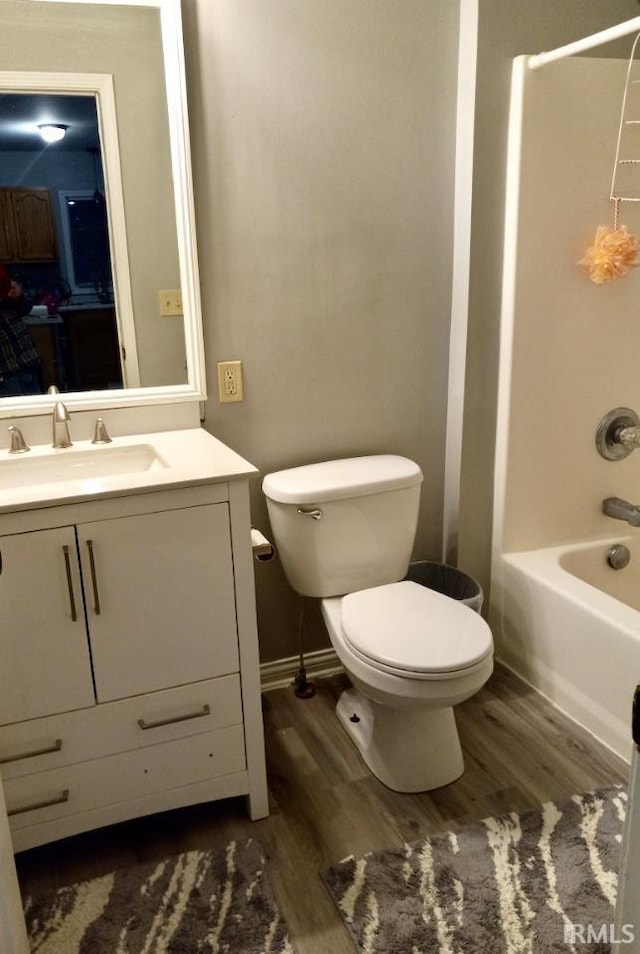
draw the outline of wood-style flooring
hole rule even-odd
[[[334,715],[334,705],[347,679],[340,675],[317,681],[315,698],[300,701],[290,689],[279,689],[263,696],[271,813],[267,820],[249,822],[243,798],[207,804],[128,822],[21,853],[16,859],[23,892],[34,893],[102,874],[116,868],[188,850],[208,848],[248,836],[258,837],[264,846],[277,899],[300,954],[353,954],[353,947],[317,872],[349,855],[395,846],[509,810],[519,811],[548,800],[563,800],[575,793],[618,782],[627,784],[627,766],[505,669],[498,668],[484,689],[456,710],[467,770],[459,781],[429,794],[403,795],[389,791],[369,773]]]

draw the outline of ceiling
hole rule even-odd
[[[0,93],[0,151],[40,151],[44,149],[62,151],[99,148],[98,122],[95,97],[74,95],[30,93]],[[48,145],[43,142],[36,129],[37,124],[45,122],[63,124],[69,127],[63,141]]]

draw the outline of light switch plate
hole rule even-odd
[[[183,316],[182,294],[180,289],[176,290],[160,290],[159,294],[160,316]]]

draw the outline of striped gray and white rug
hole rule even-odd
[[[253,838],[243,842],[232,842],[217,850],[188,852],[157,862],[142,864],[62,889],[43,899],[26,899],[25,914],[32,954],[214,954],[294,954],[285,923],[279,913],[268,882],[265,859],[260,846]]]
[[[564,804],[549,803],[521,814],[511,813],[392,850],[373,853],[359,859],[349,859],[325,871],[322,875],[359,950],[367,954],[548,954],[573,951],[584,953],[609,951],[626,796],[619,787],[577,796]]]

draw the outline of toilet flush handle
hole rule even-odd
[[[320,509],[316,509],[306,510],[301,508],[297,508],[297,513],[304,516],[309,516],[316,520],[320,520],[323,515],[323,511]]]

